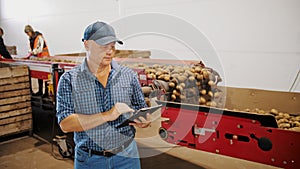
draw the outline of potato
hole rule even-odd
[[[185,83],[180,83],[179,85],[183,88],[187,87],[186,86]]]
[[[176,100],[176,95],[174,94],[172,94],[171,97],[172,100]]]
[[[270,113],[274,115],[278,115],[278,110],[274,109],[272,109],[271,108]]]
[[[203,95],[207,95],[206,94],[207,91],[204,89],[203,89],[199,92]]]
[[[294,127],[292,128],[291,128],[288,130],[300,132],[300,127]]]
[[[169,87],[174,88],[175,87],[175,83],[173,82],[169,82]]]
[[[169,80],[170,82],[170,76],[169,75],[165,75],[164,78],[164,80],[168,82]]]
[[[290,117],[290,115],[286,113],[283,114],[284,118],[289,119]]]
[[[183,87],[181,85],[177,85],[176,88],[178,91],[183,91]]]
[[[204,76],[200,74],[197,74],[196,77],[197,80],[203,80]]]
[[[165,76],[164,74],[160,74],[162,75],[157,76],[159,75],[156,75],[158,80],[163,80]]]
[[[279,118],[284,118],[284,114],[281,112],[279,112],[278,115]]]
[[[195,77],[194,76],[190,76],[188,79],[190,80],[188,81],[194,81],[195,79]]]
[[[205,79],[209,79],[209,72],[205,70],[201,73],[203,74],[203,78]]]
[[[199,99],[199,103],[201,104],[205,104],[206,103],[206,99],[205,98],[201,96]]]
[[[213,93],[214,92],[210,91],[208,92],[208,96],[213,97]]]
[[[176,96],[180,96],[180,94],[177,90],[173,90],[173,94]]]
[[[193,73],[189,70],[185,70],[185,72],[187,75],[188,76],[193,76],[195,74]]]
[[[221,92],[215,92],[214,94],[214,98],[216,98],[216,99],[220,97],[221,96]]]
[[[279,119],[277,122],[278,124],[281,123],[286,123],[290,122],[286,119],[282,118],[283,119]]]
[[[281,123],[277,126],[280,128],[290,128],[292,126],[288,123]]]
[[[186,96],[182,95],[180,95],[180,99],[184,100],[185,98],[186,100]]]
[[[209,80],[208,83],[209,86],[214,86],[216,84],[211,80]]]
[[[216,107],[217,104],[215,103],[217,102],[211,101],[207,102],[206,103],[207,106]]]
[[[195,68],[195,72],[199,72],[203,69],[202,68],[198,66],[196,67]]]
[[[176,78],[181,82],[183,82],[188,78],[186,76],[181,75]]]
[[[293,123],[295,127],[300,127],[300,122],[296,121],[293,122]]]

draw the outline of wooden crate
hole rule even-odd
[[[32,132],[32,111],[31,104],[30,85],[29,70],[27,66],[23,66],[11,64],[0,63],[0,137],[13,134],[27,131]]]
[[[16,46],[6,46],[6,47],[8,51],[11,55],[17,55],[17,50]]]
[[[150,58],[151,52],[149,51],[133,50],[116,50],[115,57],[120,58]]]

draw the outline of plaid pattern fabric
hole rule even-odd
[[[59,124],[64,119],[73,113],[84,114],[93,114],[110,110],[114,105],[115,103],[120,102],[125,103],[136,110],[147,106],[138,80],[137,74],[132,70],[126,67],[119,65],[113,60],[111,64],[112,68],[108,80],[106,88],[105,89],[95,76],[91,74],[87,66],[86,58],[82,64],[63,74],[59,81],[57,96],[57,116]],[[134,137],[135,133],[134,127],[128,126],[116,129],[118,128],[115,128],[131,115],[129,113],[121,115],[118,119],[96,127],[92,129],[81,132],[74,132],[74,140],[76,144],[76,147],[84,147],[99,151],[112,149],[120,146],[128,140]]]

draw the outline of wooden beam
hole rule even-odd
[[[7,118],[9,117],[21,115],[30,113],[32,112],[32,108],[30,107],[26,107],[26,108],[14,110],[3,113],[0,113],[0,119]]]
[[[5,85],[18,83],[23,82],[29,82],[29,76],[22,76],[20,77],[6,78],[0,79],[0,86]]]
[[[26,95],[30,95],[30,92],[29,87],[28,89],[14,90],[15,91],[2,92],[0,96],[0,99],[13,97],[18,96]]]
[[[16,84],[8,85],[1,86],[0,91],[1,93],[5,91],[15,90],[22,89],[29,89],[30,85],[30,83],[26,82],[24,83],[20,83]]]
[[[11,123],[15,123],[20,121],[29,120],[27,119],[32,119],[32,114],[30,113],[26,113],[28,114],[25,114],[17,116],[13,116],[8,118],[0,119],[0,126],[2,125],[6,125]]]
[[[6,125],[0,126],[0,136],[6,135],[9,134],[18,132],[22,131],[31,130],[32,128],[32,120],[30,119],[22,121],[21,121],[14,123],[13,123]]]
[[[0,104],[0,113],[3,112],[9,111],[13,110],[20,109],[28,107],[31,107],[31,102],[29,101],[25,101],[27,102],[20,102],[15,104],[3,105]]]
[[[31,96],[29,95],[25,95],[27,96],[20,96],[11,98],[3,99],[0,100],[0,105],[3,105],[17,103],[26,101],[30,101],[31,100]]]
[[[21,66],[12,66],[0,68],[0,79],[5,78],[13,77],[24,76],[29,74],[29,70],[27,66],[23,65]]]

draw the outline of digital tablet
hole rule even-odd
[[[132,116],[128,119],[126,120],[118,126],[116,127],[118,128],[123,127],[129,125],[129,123],[134,123],[134,119],[137,119],[142,116],[143,117],[146,119],[146,117],[147,113],[151,114],[155,112],[157,110],[162,107],[162,105],[158,105],[156,106],[148,107],[140,109],[134,112]]]

